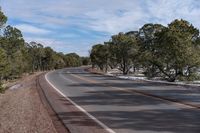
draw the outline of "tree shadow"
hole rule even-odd
[[[164,85],[159,83],[157,84],[147,82],[145,83],[126,82],[122,83],[111,83],[107,82],[101,83],[84,83],[75,83],[65,85],[69,89],[75,89],[80,88],[83,90],[83,94],[79,94],[78,96],[68,97],[73,101],[79,105],[87,110],[93,109],[92,111],[88,111],[89,113],[109,127],[119,132],[126,129],[132,132],[144,132],[148,131],[153,132],[162,132],[185,133],[200,133],[200,111],[196,109],[190,109],[175,107],[171,107],[170,103],[137,94],[127,92],[114,89],[115,88],[109,89],[108,86],[124,88],[130,91],[134,89],[150,93],[151,94],[167,96],[174,98],[181,99],[182,97],[186,97],[191,94],[195,94],[199,91],[192,91],[183,90],[173,85]],[[83,113],[74,111],[59,112],[58,114],[65,124],[69,124],[81,126],[97,126],[94,122]],[[200,99],[198,95],[193,95],[191,100],[196,98],[197,102]],[[88,87],[90,91],[87,89],[84,90],[84,87]],[[162,104],[166,104],[164,108],[162,108]],[[65,105],[70,106],[69,103]],[[189,100],[187,97],[185,100]],[[64,98],[59,100],[65,100]],[[166,106],[169,105],[169,107]]]
[[[112,87],[123,88],[126,90],[131,91],[134,93],[135,90],[138,91],[156,96],[162,97],[176,101],[189,102],[194,102],[191,104],[194,104],[198,106],[200,105],[200,89],[198,88],[193,88],[187,89],[186,87],[173,85],[168,84],[156,83],[146,82],[142,83],[138,82],[125,82],[121,83],[113,82],[103,82],[101,83],[83,83],[69,84],[66,86],[73,87],[86,87],[93,88],[95,92],[103,89],[104,90],[111,90],[109,89],[105,89]],[[108,95],[112,95],[113,94],[108,92],[110,91],[105,92],[110,94]],[[124,91],[120,91],[121,94]],[[132,93],[129,95],[133,95]]]
[[[162,104],[163,102],[158,100],[150,99],[147,97],[142,96],[142,98],[140,95],[134,94],[129,93],[115,90],[108,90],[104,91],[88,91],[84,93],[84,96],[69,97],[71,99],[80,105],[107,105],[124,106],[134,106],[147,105],[151,105]]]
[[[88,112],[109,127],[116,130],[121,129],[127,129],[133,132],[137,131],[144,132],[142,131],[161,132],[188,133],[200,133],[200,112],[199,110],[179,108],[159,108],[159,104],[163,104],[163,101],[161,101],[145,97],[134,95],[129,94],[124,92],[124,93],[117,91],[99,91],[95,92],[88,92],[86,96],[68,97],[79,105],[84,107],[88,106],[94,108],[94,110]],[[73,124],[81,126],[96,126],[92,120],[82,113],[72,111],[74,112],[61,112],[57,114],[64,120],[65,124]],[[153,105],[154,107],[158,106],[157,108],[146,108],[135,110],[141,106],[148,106]],[[112,108],[117,105],[122,110],[116,110]],[[125,109],[127,105],[134,109]],[[104,109],[102,109],[105,105],[109,105]],[[101,107],[101,110],[99,111],[99,107]]]

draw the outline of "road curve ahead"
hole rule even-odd
[[[69,106],[68,104],[64,104],[65,107],[60,107],[61,111],[57,108],[55,109],[62,120],[72,133],[84,132],[85,128],[90,127],[95,127],[102,128],[100,132],[119,133],[200,133],[200,110],[194,107],[169,101],[161,98],[143,94],[137,91],[144,91],[145,93],[152,94],[169,98],[176,98],[185,102],[197,105],[200,105],[200,93],[196,90],[187,92],[187,88],[171,85],[159,84],[118,79],[111,77],[93,74],[87,72],[82,68],[67,68],[47,73],[45,77],[50,84],[63,96],[73,104],[79,110],[85,114],[87,118],[79,117],[79,114],[75,113],[69,115],[65,108]],[[63,98],[59,98],[59,102],[63,102]],[[99,132],[92,129],[90,132]],[[79,131],[77,129],[72,127],[79,127]]]

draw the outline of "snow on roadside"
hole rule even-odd
[[[194,81],[189,83],[180,81],[171,82],[160,80],[158,79],[160,78],[156,78],[151,80],[147,79],[148,78],[142,75],[143,74],[139,74],[136,76],[126,75],[122,75],[118,69],[114,69],[112,70],[107,72],[105,75],[112,76],[122,79],[135,80],[141,80],[150,82],[163,83],[170,84],[175,85],[173,84],[178,85],[185,85],[196,86],[200,86],[200,80]]]
[[[116,76],[119,78],[124,79],[137,80],[146,80],[147,78],[146,77],[142,77],[132,76]]]
[[[16,84],[12,86],[8,89],[13,90],[18,89],[22,87],[22,84]]]

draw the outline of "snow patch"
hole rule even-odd
[[[148,79],[146,77],[142,77],[132,76],[116,76],[119,78],[124,79],[137,80],[143,80]]]
[[[150,80],[141,73],[139,73],[132,75],[122,75],[122,73],[119,69],[115,68],[116,69],[112,69],[105,74],[106,75],[116,77],[121,79],[136,80],[141,80],[150,82],[163,83],[175,85],[185,85],[196,86],[200,86],[200,80],[189,82],[191,83],[187,82],[183,82],[179,81],[171,82],[161,80],[161,78],[159,77],[155,77],[155,78]],[[200,72],[199,73],[200,75]]]
[[[19,89],[22,85],[23,84],[16,84],[14,85],[8,89],[12,90]]]

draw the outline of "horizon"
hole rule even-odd
[[[73,1],[57,0],[59,1],[47,0],[41,1],[37,0],[33,1],[20,0],[16,1],[12,0],[0,1],[1,9],[8,18],[7,24],[15,27],[21,30],[26,42],[34,41],[53,48],[56,52],[70,53],[74,52],[82,56],[88,56],[92,45],[109,40],[111,35],[117,34],[120,32],[125,32],[137,30],[147,23],[158,23],[165,26],[175,19],[183,19],[188,21],[200,30],[200,24],[197,19],[200,18],[200,4],[198,0],[180,0],[176,1],[170,0],[151,0],[147,1],[141,0],[142,1],[132,0],[121,0],[117,1],[111,0],[108,3],[106,0],[96,1],[84,0],[84,5],[83,2],[78,0]]]

